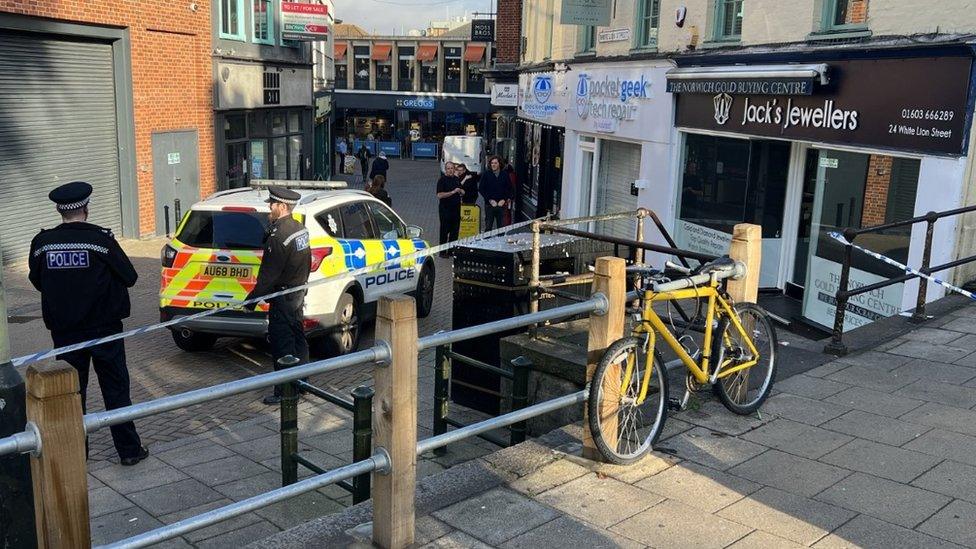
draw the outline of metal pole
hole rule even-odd
[[[931,248],[934,231],[934,225],[938,217],[935,211],[929,211],[926,216],[926,229],[925,242],[923,250],[923,256],[920,271],[928,275],[930,266],[931,256]],[[925,308],[926,310],[927,279],[919,277],[919,286],[916,307],[914,312],[910,319],[914,323],[924,322],[926,318]]]
[[[372,410],[374,389],[366,386],[358,386],[352,393],[354,402],[353,435],[353,461],[358,462],[369,458],[372,453]],[[364,473],[353,478],[353,505],[366,501],[370,498],[370,473]]]
[[[645,217],[644,210],[639,210],[637,215],[636,242],[644,242],[644,223]],[[636,264],[644,264],[644,250],[639,247],[635,247],[634,258]]]
[[[435,402],[433,418],[433,437],[447,432],[448,426],[446,419],[448,414],[449,400],[449,388],[451,373],[451,360],[444,346],[438,346],[435,350],[435,364],[434,397]],[[444,455],[447,451],[446,447],[442,447],[435,450],[435,455]]]
[[[847,304],[849,299],[847,294],[849,282],[850,266],[852,258],[852,247],[849,243],[845,248],[844,256],[838,290],[836,294],[836,307],[834,323],[831,340],[824,348],[825,353],[837,356],[843,356],[847,354],[848,350],[843,341],[844,322]]]
[[[528,404],[528,386],[529,374],[533,366],[532,361],[522,355],[512,360],[513,372],[512,411],[517,411],[525,408]],[[510,444],[514,446],[525,441],[526,437],[527,426],[525,421],[521,421],[513,424],[510,429]]]
[[[298,452],[298,432],[297,411],[299,398],[297,388],[293,382],[286,382],[281,385],[280,422],[281,463],[282,479],[282,486],[294,484],[297,480],[297,474],[298,464],[292,456]],[[291,355],[279,358],[277,362],[279,370],[287,369],[298,364],[301,360]]]
[[[33,547],[37,545],[30,459],[28,455],[13,454],[0,458],[0,547]],[[23,433],[26,422],[26,397],[24,380],[10,362],[10,354],[5,293],[2,276],[2,258],[0,258],[0,402],[5,403],[0,410],[0,438]]]
[[[538,312],[539,308],[539,287],[541,243],[540,229],[541,231],[540,223],[538,221],[531,223],[532,233],[532,249],[530,279],[530,313]]]
[[[174,217],[175,223],[178,227],[181,221],[181,203],[180,199],[174,199]]]
[[[168,239],[171,235],[170,217],[169,206],[164,204],[164,210],[165,230],[166,236]]]

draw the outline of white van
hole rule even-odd
[[[482,166],[484,153],[483,148],[483,138],[479,136],[454,135],[452,136],[445,136],[442,147],[440,169],[443,174],[446,161],[464,164],[469,171],[480,174],[482,170]]]

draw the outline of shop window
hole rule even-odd
[[[288,170],[287,159],[288,143],[286,137],[272,139],[272,178],[280,180],[288,179]]]
[[[413,82],[415,71],[415,65],[414,58],[415,50],[413,46],[408,47],[402,46],[398,48],[398,84],[397,89],[401,91],[413,91]]]
[[[376,89],[382,91],[387,91],[392,90],[392,65],[388,63],[378,63],[376,69]]]
[[[437,92],[437,63],[435,61],[430,63],[424,63],[421,69],[421,90],[427,92]]]
[[[447,47],[445,50],[445,64],[444,91],[450,93],[460,93],[461,71],[461,47]]]
[[[370,78],[370,63],[369,46],[354,46],[354,89],[368,90]]]
[[[714,40],[722,42],[725,41],[740,41],[741,35],[743,16],[743,8],[744,0],[715,0],[715,15],[714,19],[715,25]]]
[[[638,0],[636,46],[639,48],[656,48],[659,25],[660,5],[660,0]]]
[[[219,26],[220,30],[219,34],[220,38],[243,41],[245,37],[244,8],[244,0],[220,0],[220,17]]]
[[[239,142],[227,145],[226,188],[231,189],[247,186],[247,142]]]
[[[578,42],[577,53],[590,53],[595,51],[597,30],[595,26],[581,26],[578,35],[577,44]]]
[[[302,119],[301,112],[292,110],[288,114],[288,133],[296,133],[302,131],[301,123]]]
[[[233,140],[246,138],[247,132],[245,114],[225,115],[224,122],[224,126],[225,140]]]
[[[855,31],[866,29],[868,0],[823,0],[823,11],[821,19],[821,27],[823,32],[832,32]]]
[[[336,89],[347,89],[348,67],[345,63],[340,64],[335,64],[335,83],[334,85]]]
[[[287,118],[287,113],[283,111],[276,111],[271,114],[272,135],[280,135],[288,132],[286,124]]]
[[[302,138],[301,136],[290,136],[288,142],[288,169],[289,179],[294,180],[301,180]]]
[[[473,65],[469,65],[468,69],[467,88],[466,86],[467,93],[485,93],[484,75],[482,74],[483,66]]]
[[[274,45],[275,41],[274,26],[274,5],[273,0],[251,0],[253,32],[252,37],[252,42],[269,45]]]

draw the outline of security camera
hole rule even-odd
[[[194,13],[198,11],[199,8],[198,4],[194,3],[190,3],[189,6],[190,11],[194,12]]]

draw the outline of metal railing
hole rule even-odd
[[[902,227],[910,227],[923,222],[927,224],[920,272],[929,275],[976,261],[976,255],[934,266],[930,266],[932,241],[936,222],[940,219],[964,214],[976,211],[976,205],[940,212],[931,211],[924,215],[906,220],[858,229],[849,228],[842,232],[848,243],[844,245],[844,252],[838,289],[835,295],[836,304],[834,322],[830,341],[824,348],[825,353],[840,356],[847,355],[848,349],[843,340],[845,318],[850,298],[895,284],[919,278],[919,286],[915,308],[910,320],[917,323],[926,320],[926,296],[928,283],[926,279],[915,274],[908,273],[886,279],[879,282],[850,289],[850,272],[853,253],[853,241],[860,235],[875,233]]]
[[[276,371],[111,410],[81,415],[75,369],[62,364],[29,366],[27,391],[42,409],[46,399],[61,399],[57,413],[70,416],[37,425],[31,423],[24,432],[0,439],[0,455],[31,452],[41,468],[50,467],[59,470],[84,469],[84,434],[153,415],[281,384],[288,405],[282,407],[283,460],[308,466],[291,451],[297,444],[297,391],[301,388],[346,408],[349,402],[299,380],[361,364],[373,364],[380,368],[396,368],[395,357],[398,344],[379,340],[372,347],[340,357],[292,366]],[[316,475],[280,488],[107,545],[112,548],[136,548],[161,542],[320,488],[372,473],[388,475],[396,462],[386,448],[381,447],[353,463],[330,471],[312,468]],[[408,357],[425,349],[440,347],[466,339],[581,314],[605,315],[611,308],[610,297],[595,292],[588,300],[548,310],[417,338],[415,318],[410,318],[415,347],[403,356]],[[39,483],[41,494],[35,494],[35,507],[42,506],[36,513],[49,526],[58,531],[87,532],[87,478],[83,473],[79,478],[42,478]],[[449,444],[496,429],[509,426],[563,407],[581,403],[585,398],[584,390],[524,408],[421,441],[414,448],[418,454],[442,448]],[[397,410],[388,399],[380,401],[380,412],[386,416],[397,413],[410,414],[415,425],[416,401],[412,410]],[[70,417],[74,413],[79,414],[76,421],[83,426],[83,432],[72,432]],[[41,441],[50,436],[59,443],[50,449],[44,448]],[[398,322],[380,319],[394,329]],[[74,545],[85,546],[90,542],[78,539]],[[386,386],[389,390],[402,391],[408,388]],[[74,403],[65,407],[62,400],[66,398]],[[372,399],[363,394],[362,403]],[[55,488],[44,483],[61,483]],[[75,448],[78,452],[69,452],[64,448]],[[377,336],[382,332],[378,321]]]

